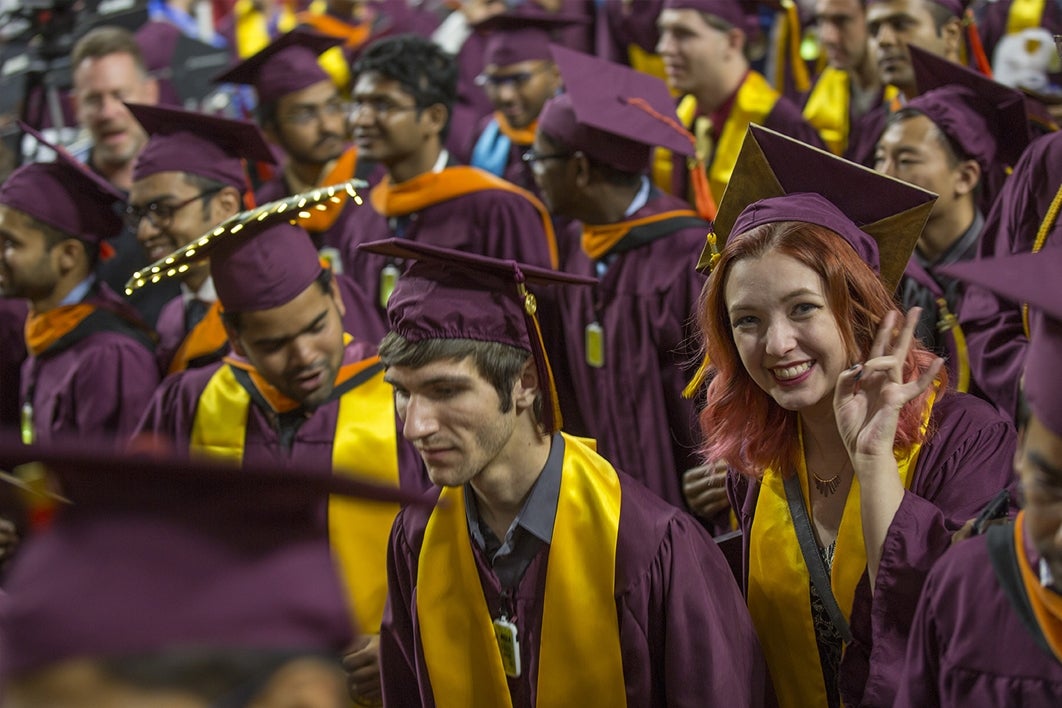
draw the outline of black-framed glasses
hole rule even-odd
[[[376,98],[378,99],[356,100],[348,104],[350,118],[357,118],[367,111],[371,113],[373,117],[388,117],[394,114],[407,111],[417,111],[421,109],[418,105],[406,106],[398,104],[386,98]]]
[[[146,218],[155,229],[163,229],[170,225],[177,211],[200,199],[211,196],[225,187],[220,186],[205,190],[186,200],[175,204],[152,202],[143,207],[128,205],[123,212],[123,217],[126,227],[134,231],[138,229],[141,221]]]
[[[550,65],[544,64],[530,70],[503,75],[481,74],[475,77],[474,81],[477,86],[488,89],[495,90],[499,89],[507,85],[515,89],[521,89],[538,74],[548,69]]]
[[[323,103],[314,105],[309,104],[299,106],[281,116],[281,121],[293,125],[307,125],[316,120],[324,120],[330,118],[345,117],[349,110],[349,103],[338,98],[333,98]]]

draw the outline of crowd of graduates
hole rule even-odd
[[[97,26],[80,33],[70,55],[68,110],[82,134],[68,150],[54,114],[18,123],[29,158],[0,182],[0,697],[8,706],[343,706],[1057,705],[1062,695],[1062,295],[1058,284],[1061,193],[1055,52],[1040,66],[1045,30],[1062,29],[1058,4],[1018,0],[819,0],[806,4],[700,0],[499,0],[237,3],[152,2],[143,27]],[[170,67],[179,35],[232,53],[213,80],[228,103],[186,101]]]

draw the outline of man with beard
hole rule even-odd
[[[371,175],[371,165],[359,165],[358,152],[347,140],[347,105],[333,81],[318,63],[318,55],[342,43],[341,39],[304,29],[296,29],[282,36],[254,55],[242,61],[216,77],[216,81],[254,85],[258,95],[257,120],[267,138],[284,152],[286,159],[282,172],[258,188],[255,195],[259,202],[272,201],[318,187],[337,184],[355,177],[366,179]],[[354,209],[349,207],[347,195],[343,194],[339,203],[317,212],[303,224],[318,248],[338,267],[334,251]]]
[[[113,187],[62,150],[48,144],[35,132],[36,139],[59,153],[54,163],[31,163],[16,170],[0,188],[0,290],[5,297],[22,298],[30,304],[24,335],[28,357],[22,366],[20,426],[23,442],[47,442],[62,435],[108,437],[124,440],[139,418],[158,380],[151,334],[133,310],[93,274],[102,239],[118,230],[121,222],[114,205],[123,199]]]
[[[424,487],[422,467],[411,447],[399,438],[392,391],[384,381],[374,344],[352,338],[343,328],[344,301],[329,269],[323,267],[306,230],[287,221],[298,210],[264,207],[200,239],[193,255],[174,253],[173,274],[195,259],[210,257],[210,273],[223,311],[221,319],[234,354],[206,367],[186,370],[163,380],[140,424],[140,432],[166,438],[181,453],[189,451],[222,458],[245,468],[308,465],[337,472],[351,469],[385,484],[415,489]],[[386,592],[385,561],[388,532],[398,508],[332,504],[328,512],[330,536],[344,578],[351,581],[349,591],[361,627],[368,636],[378,631]],[[368,699],[379,693],[375,637],[353,653],[365,669],[354,692]],[[331,190],[324,190],[320,200],[307,199],[306,210],[327,199]]]

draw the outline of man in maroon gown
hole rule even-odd
[[[0,261],[0,286],[5,296],[27,299],[30,310],[25,333],[28,356],[23,365],[20,396],[22,437],[27,443],[37,440],[44,442],[60,436],[109,436],[123,440],[132,430],[159,380],[153,353],[153,336],[132,308],[92,273],[103,239],[122,227],[116,204],[122,202],[122,194],[60,149],[55,163],[33,163],[16,170],[0,188],[0,240],[4,244]]]
[[[978,258],[990,258],[1062,247],[1062,226],[1057,205],[1062,184],[1062,134],[1055,133],[1037,139],[1025,151],[1005,185],[996,204],[987,217],[978,253]],[[1004,414],[1013,418],[1016,414],[1021,375],[1028,339],[1028,332],[1022,305],[1003,299],[972,283],[965,291],[959,315],[969,348],[972,374],[988,397]]]
[[[1060,519],[1057,509],[1062,481],[1062,402],[1059,373],[1062,350],[1062,297],[1058,277],[1062,252],[1056,248],[1041,254],[1024,254],[955,265],[947,269],[950,276],[984,287],[1011,301],[1030,303],[1032,323],[1023,376],[1028,415],[1015,460],[1024,492],[1024,508],[1015,522],[990,528],[986,535],[963,541],[944,555],[929,574],[915,615],[896,706],[1055,706],[1062,689],[1062,594],[1059,558]]]
[[[400,268],[395,260],[357,250],[358,244],[393,236],[540,266],[556,266],[557,257],[552,224],[544,206],[531,194],[479,169],[457,165],[443,146],[450,126],[450,113],[455,94],[456,70],[452,58],[428,41],[411,35],[378,41],[365,50],[355,66],[352,117],[354,139],[362,157],[381,162],[389,174],[368,195],[371,208],[357,210],[341,251],[345,271],[377,298],[382,312]]]
[[[584,278],[397,239],[366,246],[391,256],[416,260],[399,281],[387,308],[392,329],[380,346],[406,435],[420,451],[441,502],[432,510],[407,508],[399,514],[392,532],[389,560],[389,596],[381,642],[385,702],[391,706],[697,705],[709,700],[727,705],[761,705],[765,678],[759,647],[737,587],[719,550],[691,516],[665,503],[596,454],[585,441],[562,433],[550,366],[539,338],[534,299],[547,284],[588,282]]]
[[[597,441],[599,453],[670,503],[683,508],[682,474],[698,464],[695,402],[681,395],[692,373],[692,317],[704,280],[694,266],[710,226],[685,201],[654,188],[647,175],[652,148],[662,144],[683,157],[693,153],[693,139],[669,113],[672,100],[663,81],[614,63],[556,47],[553,51],[569,91],[545,104],[530,160],[550,212],[574,219],[570,234],[562,240],[562,270],[601,279],[591,288],[572,288],[561,294],[563,329],[549,345],[566,351],[567,371],[574,389],[565,405],[577,406],[584,433]],[[629,101],[633,98],[648,101],[648,111]]]

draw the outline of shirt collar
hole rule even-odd
[[[218,299],[212,278],[209,275],[197,291],[193,291],[182,281],[179,285],[183,304],[186,304],[192,300],[197,299],[206,303],[213,303]]]
[[[640,185],[638,190],[624,214],[625,218],[629,218],[647,204],[651,190],[651,182],[647,176],[642,175]]]
[[[73,305],[81,302],[88,294],[96,280],[95,274],[91,274],[71,289],[59,304],[59,306]]]

